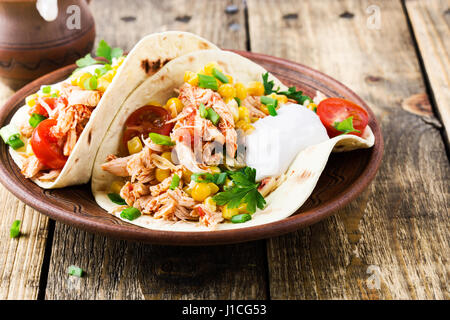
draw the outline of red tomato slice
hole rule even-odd
[[[130,115],[125,123],[123,138],[123,142],[125,146],[129,140],[136,136],[140,137],[141,135],[148,136],[148,134],[152,132],[164,135],[169,135],[174,125],[173,123],[165,123],[170,120],[170,116],[167,110],[161,107],[151,105],[147,105],[140,108],[135,111]]]
[[[33,151],[36,157],[46,166],[52,169],[59,169],[63,168],[67,160],[67,157],[63,155],[62,147],[59,146],[56,138],[50,133],[50,128],[57,124],[57,121],[54,119],[46,119],[39,123],[33,132],[30,142]]]
[[[47,97],[41,98],[49,107],[52,110],[56,107],[58,103],[63,103],[67,106],[67,100],[66,98],[61,96],[62,97]],[[44,116],[47,117],[49,116],[47,111],[46,108],[37,100],[36,105],[31,108],[29,112],[30,115],[34,113],[36,113]]]
[[[361,132],[353,132],[349,133],[360,137],[368,124],[368,114],[366,110],[360,106],[350,101],[339,98],[327,98],[319,103],[317,110],[317,114],[325,127],[330,138],[337,136],[343,133],[343,132],[337,130],[334,126],[336,122],[340,122],[352,116],[353,116],[353,128]]]

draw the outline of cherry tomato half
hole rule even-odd
[[[33,151],[36,157],[46,166],[52,169],[59,169],[63,168],[67,160],[67,158],[63,153],[62,147],[59,146],[56,138],[50,133],[50,128],[57,124],[57,121],[54,119],[46,119],[39,123],[33,132],[32,137],[30,143]]]
[[[354,132],[348,133],[354,135],[361,136],[368,123],[368,114],[366,110],[360,106],[350,101],[339,98],[327,98],[319,103],[317,107],[317,114],[325,127],[330,138],[337,136],[343,133],[343,132],[337,130],[334,126],[336,122],[340,122],[352,116],[353,116],[353,128],[361,132]]]
[[[164,135],[169,135],[174,125],[173,123],[166,123],[170,118],[169,112],[165,109],[161,107],[151,105],[147,105],[138,109],[131,114],[126,121],[124,130],[123,138],[123,142],[126,147],[127,142],[134,137],[143,135],[146,137],[152,132]]]

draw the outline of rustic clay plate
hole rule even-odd
[[[283,220],[259,226],[231,230],[204,232],[181,232],[157,231],[141,228],[122,221],[106,212],[97,205],[91,193],[89,184],[55,190],[44,190],[23,177],[10,156],[5,144],[0,142],[0,182],[22,201],[44,214],[58,221],[93,232],[124,239],[162,244],[183,245],[208,245],[241,242],[277,236],[308,226],[325,218],[352,200],[363,191],[374,177],[382,159],[383,143],[381,132],[373,113],[360,97],[339,82],[319,72],[302,65],[278,58],[265,55],[239,51],[238,53],[263,66],[288,86],[294,85],[310,96],[315,96],[316,89],[328,96],[346,98],[366,108],[370,116],[369,124],[375,136],[375,144],[372,148],[343,153],[332,154],[311,196],[295,214]],[[10,98],[0,111],[0,127],[7,124],[16,110],[24,104],[25,97],[37,91],[41,85],[54,83],[68,77],[76,66],[72,65],[55,71],[34,81],[23,88]]]

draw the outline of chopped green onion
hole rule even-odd
[[[141,212],[136,208],[132,207],[130,207],[123,210],[120,215],[121,218],[126,219],[131,221],[134,220],[140,216],[141,216]]]
[[[68,269],[68,274],[72,276],[81,277],[82,277],[84,272],[83,269],[74,265],[70,265]]]
[[[120,205],[125,205],[127,204],[125,200],[121,197],[120,196],[119,194],[115,193],[108,193],[108,198],[114,203]]]
[[[214,110],[213,108],[209,108],[207,109],[208,115],[208,119],[215,125],[217,125],[219,121],[220,117]]]
[[[223,83],[228,83],[229,81],[227,77],[219,70],[217,68],[213,68],[212,71],[213,76],[217,79]]]
[[[150,133],[149,136],[152,141],[156,144],[161,145],[171,146],[175,145],[175,142],[172,141],[169,136],[159,134],[155,133]]]
[[[57,93],[54,93],[50,96],[54,98],[58,97],[58,94]]]
[[[180,177],[176,174],[174,174],[172,178],[171,184],[170,187],[171,190],[175,190],[179,185],[180,181]]]
[[[49,94],[51,91],[51,86],[44,86],[46,87],[42,87],[42,92],[45,94]]]
[[[85,80],[83,84],[85,89],[90,90],[96,90],[98,85],[97,77],[93,76],[91,76],[91,77]]]
[[[9,124],[8,125],[0,129],[0,135],[6,144],[10,145],[14,150],[15,150],[24,146],[23,142],[20,138],[20,134],[13,124]]]
[[[105,64],[105,65],[95,69],[94,74],[95,72],[96,77],[100,77],[106,73],[110,70],[112,70],[112,68],[110,64]]]
[[[198,74],[198,86],[202,88],[212,89],[213,90],[217,90],[218,88],[218,83],[215,77],[201,74]]]
[[[33,113],[30,118],[29,121],[30,126],[33,126],[31,127],[36,128],[40,122],[48,118],[42,115],[37,113]]]
[[[241,102],[240,98],[236,97],[234,97],[235,101],[237,102],[238,106],[241,106]]]
[[[225,183],[226,177],[227,179],[227,175],[226,171],[221,173],[214,174],[208,173],[195,173],[191,175],[191,180],[192,180],[198,183],[210,183],[210,182],[214,183],[218,185]]]
[[[234,223],[243,223],[248,221],[252,219],[251,215],[249,214],[240,214],[236,215],[231,218],[231,222]]]
[[[269,113],[272,116],[276,116],[277,114],[276,109],[278,102],[277,100],[270,97],[265,96],[261,96],[260,100],[261,102],[262,103],[267,106]]]
[[[15,220],[12,225],[10,229],[10,237],[12,238],[16,238],[20,235],[20,231],[21,221],[19,220]]]
[[[206,108],[202,102],[199,107],[199,111],[200,117],[205,118],[207,118],[208,114],[208,110],[207,112]]]

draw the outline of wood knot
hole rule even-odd
[[[342,13],[338,16],[341,18],[348,19],[352,19],[354,16],[354,14],[350,12],[346,11]]]
[[[184,15],[182,16],[178,16],[175,18],[175,22],[176,21],[184,23],[188,23],[191,19],[192,17],[188,15]]]
[[[298,19],[298,14],[296,13],[291,13],[283,15],[283,17],[282,18],[286,20],[289,20]]]
[[[407,111],[420,116],[432,116],[433,114],[430,102],[426,93],[419,93],[421,94],[416,94],[409,97],[402,101],[402,108]]]
[[[374,76],[370,75],[366,77],[365,76],[365,80],[367,83],[371,83],[380,82],[382,79],[383,81],[383,78],[379,76]]]
[[[134,16],[123,16],[125,17],[121,17],[120,19],[125,22],[131,22],[136,20],[136,17]]]

